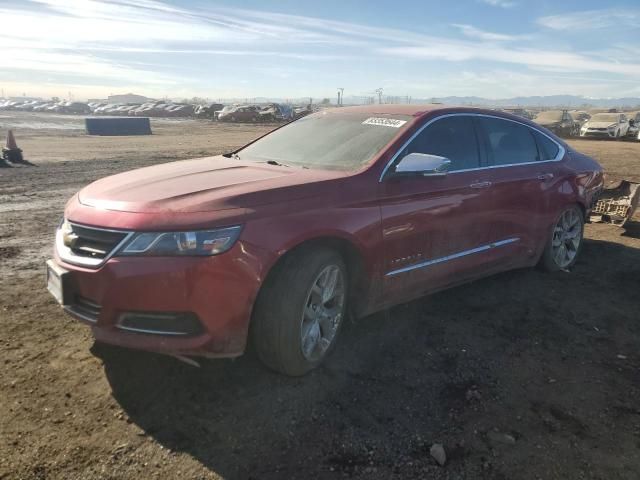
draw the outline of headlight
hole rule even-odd
[[[615,130],[617,126],[617,124],[611,124],[613,125],[609,125],[608,128],[610,130]]]
[[[180,256],[210,256],[223,253],[230,249],[238,239],[242,226],[234,226],[226,228],[205,231],[140,233],[135,234],[132,238],[121,250],[117,255]]]

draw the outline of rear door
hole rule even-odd
[[[539,250],[541,239],[541,229],[545,228],[553,206],[548,204],[549,191],[554,185],[558,175],[557,162],[548,160],[559,155],[559,146],[545,135],[538,131],[516,121],[497,117],[479,116],[476,121],[487,152],[491,186],[491,207],[495,214],[493,221],[493,235],[496,240],[511,239],[512,241],[506,248],[496,249],[491,252],[496,261],[509,264],[523,264],[536,255]]]
[[[466,115],[452,115],[433,120],[398,153],[395,163],[408,154],[416,152],[443,156],[452,161],[446,177],[393,176],[394,164],[380,183],[380,205],[382,217],[385,273],[383,282],[386,301],[392,303],[408,299],[462,280],[479,272],[486,261],[486,249],[491,242],[491,211],[487,206],[490,192],[485,161],[480,150],[472,116]]]

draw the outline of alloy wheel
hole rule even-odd
[[[323,357],[332,343],[335,337],[342,319],[345,300],[345,277],[339,265],[327,265],[319,274],[314,281],[309,291],[304,307],[301,324],[301,349],[304,356],[308,361],[315,362]]]
[[[565,268],[572,263],[578,252],[582,238],[582,223],[578,212],[574,209],[568,209],[562,214],[555,227],[553,232],[552,245],[552,255],[555,262],[560,268]]]

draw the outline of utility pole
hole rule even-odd
[[[382,104],[382,97],[383,89],[382,87],[375,89],[375,93],[377,93],[378,94],[379,104]]]
[[[339,87],[337,88],[338,92],[338,106],[342,106],[343,102],[343,95],[344,89],[343,87]]]

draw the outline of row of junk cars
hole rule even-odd
[[[18,101],[12,100],[0,101],[0,110],[7,110],[89,115],[135,116],[154,117],[195,117],[234,122],[255,122],[288,121],[304,116],[312,111],[311,105],[305,106],[294,106],[286,104],[273,103],[257,105],[225,105],[218,103],[199,105],[161,101],[152,101],[140,104],[125,104],[93,102],[88,103],[69,101],[46,102],[39,100]]]
[[[244,104],[224,105],[220,103],[201,104],[175,103],[167,101],[151,101],[140,104],[123,104],[100,102],[83,103],[74,101],[10,100],[0,100],[0,110],[9,110],[60,113],[67,114],[160,117],[197,117],[229,122],[247,122],[252,123],[294,120],[314,111],[313,105],[299,106],[278,103],[260,104]],[[640,141],[640,111],[630,112],[620,112],[614,109],[607,112],[590,113],[583,110],[550,110],[535,112],[521,108],[502,109],[522,117],[530,119],[562,137],[584,137],[622,139],[626,138]]]
[[[616,109],[612,109],[606,112],[599,112],[591,114],[583,110],[548,110],[537,113],[522,109],[504,109],[510,113],[527,118],[552,131],[560,137],[569,138],[574,137],[612,139],[631,139],[640,141],[640,111],[626,112],[621,112]]]

